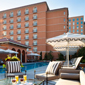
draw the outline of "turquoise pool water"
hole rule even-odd
[[[29,63],[23,64],[24,66],[22,69],[22,71],[29,70],[40,67],[48,65],[48,62],[39,62],[35,63]],[[2,68],[2,65],[0,68],[0,73],[5,73],[5,69]]]

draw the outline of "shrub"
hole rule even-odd
[[[48,56],[47,51],[44,56],[44,60],[48,60]]]
[[[65,60],[63,54],[59,53],[58,55],[58,59],[56,60]]]
[[[40,52],[40,55],[39,60],[42,60],[42,52]]]
[[[48,54],[48,60],[51,60],[52,62],[53,58],[52,52],[51,50]]]

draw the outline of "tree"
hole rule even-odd
[[[40,56],[39,60],[42,60],[42,52],[40,52]]]
[[[56,60],[65,60],[63,54],[59,53],[58,56],[59,58]]]
[[[51,61],[53,60],[53,56],[52,53],[54,52],[50,51],[48,54],[48,60],[52,60]]]
[[[79,50],[77,54],[79,56],[83,56],[83,59],[85,59],[85,47],[83,47],[80,49]]]
[[[44,56],[44,59],[47,60],[48,60],[48,56],[47,51]]]

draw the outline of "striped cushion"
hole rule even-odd
[[[9,73],[13,73],[20,72],[20,61],[7,61],[6,65],[7,67],[7,72]]]
[[[55,75],[58,71],[60,63],[61,62],[50,62],[46,70],[46,72],[50,74],[54,74]]]

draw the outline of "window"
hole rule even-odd
[[[37,34],[34,34],[33,37],[33,39],[37,39]]]
[[[71,25],[71,23],[68,24]]]
[[[34,14],[33,19],[37,19],[37,15],[35,15]]]
[[[25,29],[25,33],[29,33],[29,29]]]
[[[81,32],[83,32],[83,29],[81,29]]]
[[[33,41],[33,45],[37,45],[37,41]]]
[[[73,25],[75,25],[75,22],[73,22]]]
[[[76,31],[79,32],[79,30]]]
[[[75,19],[72,20],[75,21]]]
[[[29,36],[27,35],[25,35],[25,40],[28,40],[29,38]]]
[[[29,19],[29,17],[27,15],[25,18],[25,21],[28,21]]]
[[[81,17],[81,20],[83,20],[83,17]]]
[[[81,24],[83,24],[83,21],[81,21]]]
[[[6,36],[7,32],[5,31],[4,30],[3,35]]]
[[[73,34],[75,31],[76,30],[73,30]]]
[[[25,27],[29,27],[29,23],[25,23]]]
[[[77,26],[77,30],[79,27],[80,26]]]
[[[25,11],[25,14],[29,14],[29,10],[27,8]]]
[[[17,22],[21,22],[21,18],[19,18],[18,17]]]
[[[28,40],[27,42],[26,40],[25,45],[27,45],[28,47],[29,43]]]
[[[68,28],[71,29],[71,27]]]
[[[33,31],[34,33],[37,32],[37,28],[34,28]]]
[[[83,25],[81,25],[81,28],[83,28]]]
[[[20,16],[21,15],[21,11],[20,10],[17,12],[17,16]]]
[[[10,15],[10,17],[13,17],[13,12],[11,12]]]
[[[71,30],[68,31],[71,32]]]
[[[12,25],[10,25],[10,29],[13,29],[15,27]]]
[[[18,35],[17,40],[21,40],[21,36],[19,36]]]
[[[10,23],[13,23],[13,19],[12,20],[11,18]]]
[[[65,23],[65,18],[64,21]]]
[[[75,29],[75,26],[73,26],[73,29]]]
[[[79,23],[80,22],[77,22],[77,26]]]
[[[21,24],[19,24],[18,23],[17,28],[21,28]]]
[[[7,16],[5,13],[3,16],[4,20]]]
[[[13,35],[14,32],[12,31],[10,31],[10,35]]]
[[[37,21],[34,21],[33,26],[37,26]]]
[[[71,20],[72,19],[69,19],[69,23]]]
[[[33,10],[33,13],[37,13],[37,8],[36,6]]]
[[[77,18],[77,21],[79,21],[79,18]]]
[[[3,24],[6,24],[8,22],[5,20],[4,19]]]
[[[65,16],[65,11],[64,14]]]
[[[65,25],[64,28],[65,30]]]
[[[37,52],[37,47],[34,47],[33,50],[35,52]]]
[[[3,30],[6,30],[8,28],[5,26],[3,26]]]
[[[18,29],[17,34],[21,34],[21,30],[19,30]]]
[[[15,38],[13,36],[9,38],[12,40]]]
[[[83,35],[83,33],[80,34]]]

